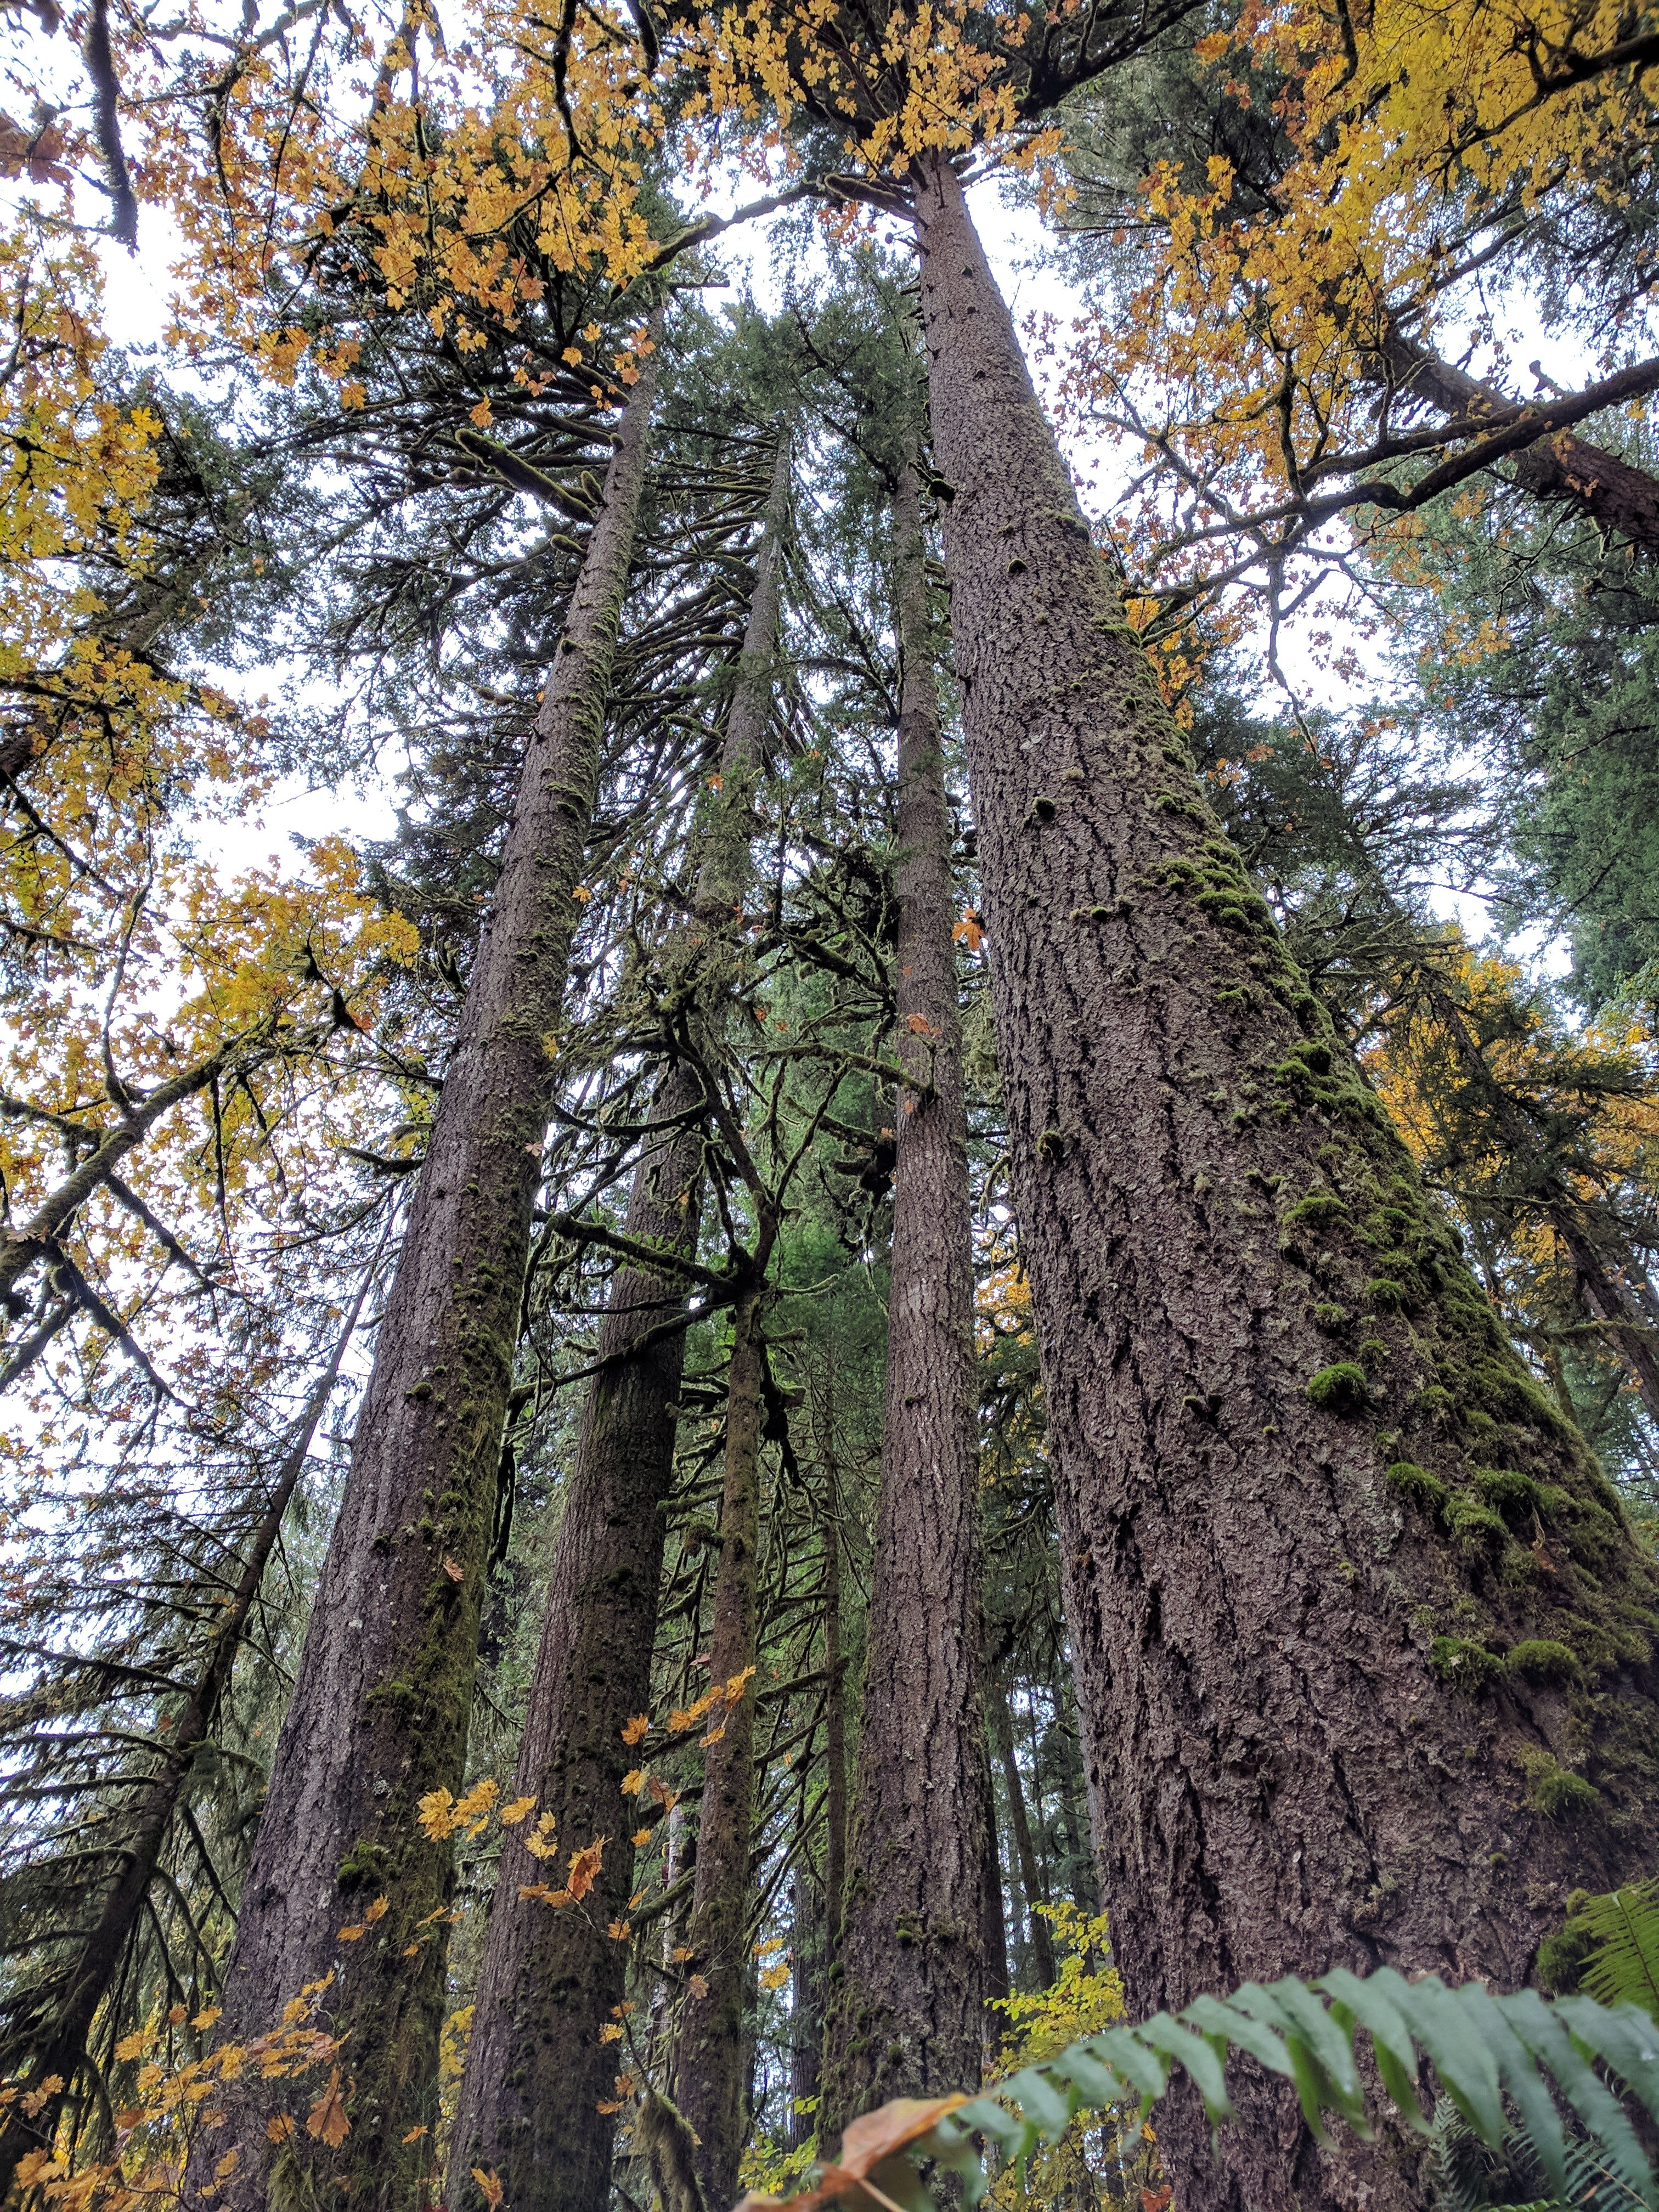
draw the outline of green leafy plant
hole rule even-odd
[[[1593,1899],[1580,1916],[1595,1947],[1580,1970],[1580,1987],[1589,1996],[1604,2005],[1629,2004],[1638,2006],[1659,2021],[1659,1878]]]
[[[853,2124],[836,2164],[819,2168],[816,2187],[791,2201],[799,2207],[838,2200],[894,2204],[918,2212],[932,2203],[914,2160],[933,2160],[958,2172],[969,2205],[984,2197],[993,2161],[1022,2164],[1042,2144],[1058,2141],[1078,2112],[1136,2103],[1143,2122],[1183,2067],[1217,2127],[1233,2117],[1226,2069],[1238,2051],[1293,2083],[1307,2124],[1322,2142],[1333,2115],[1364,2137],[1372,2134],[1357,2051],[1361,2036],[1368,2037],[1376,2075],[1401,2121],[1426,2136],[1437,2124],[1420,2100],[1419,2074],[1427,2059],[1450,2106],[1473,2136],[1495,2153],[1512,2142],[1517,2120],[1553,2205],[1582,2203],[1587,2160],[1598,2177],[1595,2206],[1659,2212],[1659,2185],[1614,2083],[1659,2120],[1659,2027],[1644,2009],[1578,1995],[1548,2002],[1535,1990],[1496,1995],[1476,1982],[1449,1988],[1434,1975],[1411,1982],[1390,1968],[1364,1978],[1338,1968],[1310,1983],[1290,1977],[1267,1986],[1246,1984],[1228,1998],[1202,1996],[1179,2014],[1108,2028],[1018,2072],[975,2099],[893,2105]]]

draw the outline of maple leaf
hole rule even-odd
[[[483,2197],[489,2212],[497,2212],[502,2202],[504,2191],[503,2185],[493,2169],[483,2169],[475,2166],[471,2169],[471,2175]]]
[[[775,1990],[783,1987],[790,1979],[791,1969],[787,1962],[781,1960],[763,1970],[758,1976],[758,1984],[763,1990]]]
[[[983,942],[982,916],[970,908],[953,927],[952,936],[956,942],[964,945],[969,952],[976,954],[981,949]]]
[[[613,2022],[608,2022],[599,2027],[599,2039],[602,2045],[621,2040],[623,2032],[622,2027]]]
[[[650,1827],[642,1827],[634,1832],[630,1838],[631,1844],[637,1849],[642,1847],[650,1841],[653,1832]]]
[[[400,2140],[405,2144],[419,2140],[429,2133],[427,2125],[423,2124],[412,2128],[404,2134]]]
[[[701,2000],[709,1994],[709,1984],[700,1972],[693,1972],[688,1978],[688,1987],[692,1998]]]
[[[489,426],[494,422],[493,411],[488,398],[481,400],[470,410],[470,419],[477,427],[483,428]]]
[[[364,1923],[356,1923],[340,1928],[337,1932],[337,1940],[347,1942],[359,1941],[367,1932]]]
[[[638,1715],[629,1720],[621,1731],[622,1740],[625,1746],[631,1747],[640,1741],[647,1732],[650,1725],[648,1716]]]
[[[807,2209],[847,2197],[857,2203],[866,2198],[863,2183],[885,2160],[928,2133],[944,2116],[969,2101],[964,2094],[957,2093],[934,2100],[898,2099],[857,2118],[844,2130],[838,2160],[823,2166],[817,2188],[787,2200],[793,2212],[807,2212]],[[736,2212],[766,2212],[786,2200],[752,2191],[742,2199]]]
[[[272,2143],[280,2144],[285,2142],[295,2133],[295,2122],[289,2115],[278,2113],[267,2121],[264,2132],[267,2137]]]
[[[500,1818],[504,1826],[517,1826],[534,1810],[535,1798],[526,1795],[514,1800],[501,1808]]]
[[[611,1940],[620,1942],[627,1939],[631,1931],[631,1924],[627,1919],[614,1919],[608,1923],[607,1933]]]
[[[364,1920],[367,1924],[374,1924],[389,1911],[389,1899],[383,1895],[373,1902],[365,1911]]]
[[[590,1892],[600,1869],[604,1848],[609,1838],[601,1837],[572,1855],[567,1879],[567,1890],[573,1899],[580,1899]]]
[[[307,2117],[306,2123],[307,2132],[320,2141],[329,2148],[337,2148],[350,2131],[350,2123],[346,2114],[339,2092],[340,2073],[337,2065],[331,2070],[322,2096]]]
[[[453,1557],[446,1556],[443,1561],[443,1571],[448,1578],[458,1583],[465,1580],[465,1570]]]
[[[647,1785],[647,1777],[643,1769],[633,1769],[625,1775],[621,1784],[622,1794],[629,1796],[638,1796]]]

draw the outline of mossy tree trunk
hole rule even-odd
[[[908,461],[898,474],[891,518],[901,674],[894,985],[901,1057],[919,1086],[896,1102],[896,1156],[881,1472],[863,1701],[837,1979],[827,2029],[820,2129],[827,2147],[857,2112],[893,2096],[936,2094],[975,2079],[982,2046],[984,1821],[980,1699],[981,1605],[970,1205],[950,857],[951,842],[916,471]]]
[[[308,2160],[320,2201],[406,2212],[429,2172],[444,1989],[444,1922],[453,1879],[450,1848],[422,1833],[416,1807],[430,1790],[461,1788],[501,1440],[554,1070],[546,1042],[560,1018],[620,611],[635,543],[656,378],[648,367],[634,388],[520,780],[489,923],[474,965],[353,1440],[351,1463],[276,1758],[225,1982],[226,2028],[240,2038],[271,2026],[287,2002],[327,1976],[319,2017],[341,2036],[350,2133],[333,2153],[300,2130],[279,2155]],[[240,2083],[226,2101],[242,2161],[218,2202],[249,2209],[268,2202],[271,2154],[264,2120],[270,2085]]]
[[[951,489],[944,526],[1017,1206],[1036,1320],[1070,1626],[1107,1903],[1133,2012],[1179,2007],[1201,1990],[1346,1962],[1523,1981],[1573,1882],[1607,1887],[1649,1864],[1659,1812],[1656,1577],[1584,1444],[1506,1341],[1403,1147],[1293,963],[1197,786],[1189,757],[1080,511],[948,161],[927,156],[916,194],[935,460]],[[1320,2151],[1281,2090],[1261,2081],[1215,2154],[1196,2104],[1176,2094],[1158,2133],[1177,2202],[1224,2212],[1285,2212],[1310,2203],[1389,2212],[1422,2202],[1413,2160],[1350,2143]]]
[[[452,2147],[448,2203],[479,2202],[471,2168],[495,2172],[518,2212],[602,2212],[610,2201],[612,2148],[617,2045],[599,2044],[597,2030],[623,1997],[627,1950],[606,1935],[633,1888],[633,1853],[622,1834],[634,1824],[620,1784],[635,1759],[622,1740],[627,1721],[647,1711],[684,1346],[684,1278],[629,1266],[617,1273],[600,1337],[601,1370],[590,1389],[551,1566],[546,1611],[514,1788],[554,1817],[561,1857],[604,1835],[610,1839],[597,1885],[580,1912],[518,1895],[544,1877],[524,1844],[533,1822],[507,1837],[495,1890]],[[740,664],[721,752],[721,786],[702,826],[694,920],[678,930],[663,958],[672,988],[689,997],[704,1049],[719,1051],[721,996],[738,943],[733,925],[750,880],[754,792],[771,704],[790,479],[787,438],[774,465]],[[659,1099],[660,1117],[679,1129],[640,1165],[630,1196],[628,1237],[683,1258],[696,1252],[702,1206],[707,1105],[701,1072],[687,1059],[671,1069]]]

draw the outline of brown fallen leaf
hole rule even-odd
[[[322,2141],[328,2148],[338,2148],[351,2130],[339,2092],[340,2073],[337,2066],[332,2069],[322,2096],[307,2118],[306,2124],[307,2133]]]
[[[940,2099],[897,2099],[854,2121],[843,2133],[838,2161],[823,2167],[816,2190],[786,2200],[751,2191],[741,2200],[736,2212],[766,2212],[787,2202],[792,2212],[807,2212],[807,2208],[849,2200],[854,2204],[890,2205],[892,2200],[869,2178],[883,2162],[929,2132],[942,2117],[969,2101],[964,2094],[956,2093]]]

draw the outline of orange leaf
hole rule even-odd
[[[294,2134],[295,2124],[291,2117],[286,2114],[274,2115],[266,2124],[265,2131],[267,2138],[273,2143],[281,2144]]]
[[[940,2118],[969,2100],[960,2093],[933,2100],[899,2099],[854,2120],[843,2133],[839,2161],[823,2166],[817,2189],[787,2200],[793,2212],[846,2198],[863,2200],[862,2182],[884,2161],[929,2132]],[[781,2200],[752,2191],[742,2200],[736,2212],[765,2212]]]
[[[579,1899],[589,1893],[600,1869],[604,1848],[609,1838],[602,1837],[573,1854],[567,1879],[567,1888],[571,1898]]]
[[[641,1740],[647,1731],[650,1724],[648,1716],[638,1715],[629,1720],[624,1725],[621,1732],[623,1743],[630,1747]]]
[[[444,1572],[453,1581],[459,1583],[465,1579],[465,1570],[451,1557],[446,1556],[443,1561]]]
[[[323,2095],[308,2116],[306,2124],[307,2132],[323,2142],[329,2149],[337,2148],[349,2132],[350,2127],[339,2093],[340,2069],[336,2066],[331,2071]]]
[[[489,2212],[496,2212],[503,2199],[503,2185],[493,2169],[486,2170],[475,2166],[471,2169],[472,2177],[482,2192]]]

